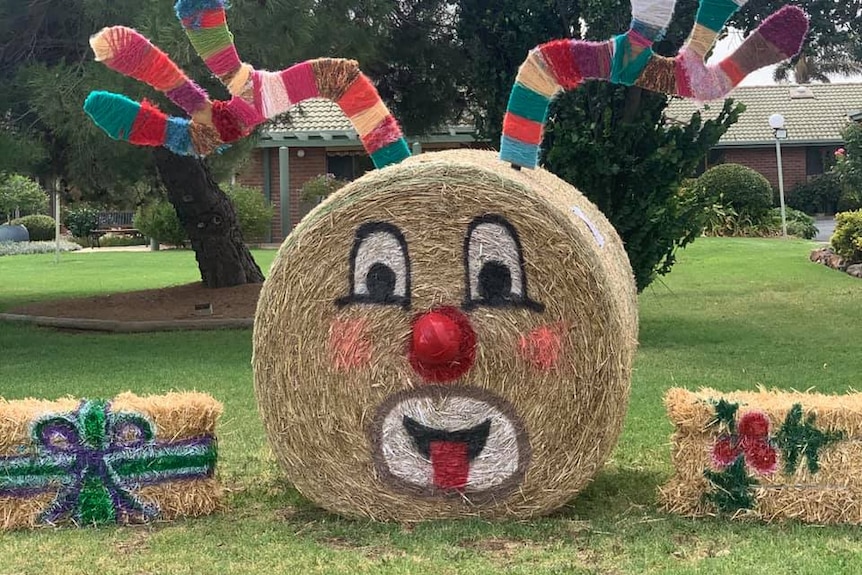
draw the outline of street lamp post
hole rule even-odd
[[[776,146],[776,151],[778,175],[779,186],[780,208],[782,224],[782,236],[787,239],[787,230],[784,189],[783,170],[780,141],[786,139],[788,133],[785,127],[785,119],[780,113],[774,113],[769,118],[769,126],[773,129]]]

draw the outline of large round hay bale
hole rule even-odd
[[[339,514],[405,521],[470,515],[526,517],[549,512],[567,502],[595,476],[616,443],[626,410],[637,327],[635,288],[628,260],[618,235],[597,208],[572,187],[544,170],[516,170],[490,152],[463,150],[424,154],[366,175],[339,191],[306,217],[283,244],[262,291],[254,329],[255,388],[269,440],[281,466],[299,491],[320,505]]]

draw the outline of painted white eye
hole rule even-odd
[[[381,222],[372,222],[361,225],[357,230],[354,243],[350,256],[349,294],[335,301],[337,305],[342,306],[352,303],[399,305],[409,309],[410,299],[410,267],[406,242],[400,230],[392,224]]]
[[[473,220],[468,229],[464,247],[466,295],[465,308],[469,309],[478,306],[507,306],[524,307],[537,311],[543,311],[543,305],[530,299],[527,292],[527,283],[521,246],[516,230],[504,217],[496,215],[483,215]]]

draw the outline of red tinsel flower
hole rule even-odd
[[[749,411],[741,416],[738,422],[737,427],[738,433],[745,438],[767,438],[770,428],[770,422],[768,418],[764,413],[757,411]]]
[[[712,459],[715,466],[719,469],[725,468],[732,464],[740,455],[742,451],[735,441],[730,437],[725,436],[719,438],[713,446],[712,455]]]
[[[751,467],[760,474],[771,474],[777,469],[777,451],[769,442],[764,439],[747,439],[742,442],[742,446],[746,464]]]

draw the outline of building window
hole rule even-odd
[[[824,147],[810,147],[806,148],[806,175],[809,179],[814,176],[822,174],[830,169],[834,163],[834,153],[835,147]]]
[[[717,149],[710,149],[699,163],[695,171],[694,177],[697,177],[703,174],[708,169],[725,162],[723,150]]]
[[[338,179],[351,181],[360,177],[366,172],[374,168],[369,156],[362,154],[328,154],[326,160],[326,172],[333,175]]]

